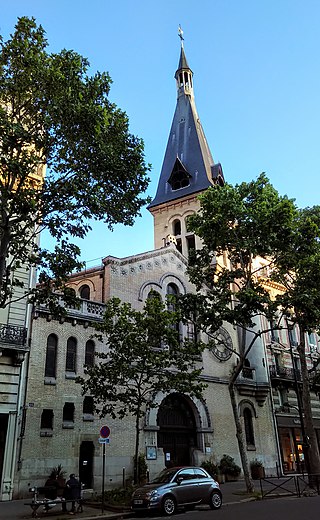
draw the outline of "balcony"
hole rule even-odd
[[[59,302],[59,305],[65,309],[68,317],[77,318],[90,321],[98,321],[102,320],[103,315],[105,311],[105,304],[92,301],[88,300],[81,300],[76,304],[72,306],[66,306],[62,298]],[[36,319],[38,315],[38,311],[44,312],[49,315],[49,309],[44,305],[40,305],[38,309],[35,314]]]
[[[26,345],[27,333],[27,329],[22,326],[11,325],[5,324],[0,324],[0,348],[12,349],[19,350],[27,350]]]
[[[302,379],[300,370],[292,368],[293,367],[285,367],[274,365],[270,365],[269,367],[269,371],[271,380],[278,380],[295,381],[295,379],[300,382]]]

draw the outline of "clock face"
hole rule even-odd
[[[210,350],[219,361],[225,361],[231,358],[233,345],[232,340],[230,335],[226,329],[221,326],[218,331],[214,335],[210,342]]]

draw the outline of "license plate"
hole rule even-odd
[[[134,504],[138,505],[142,505],[143,504],[143,500],[139,499],[135,499],[134,502]]]

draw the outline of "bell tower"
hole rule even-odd
[[[166,149],[155,198],[148,207],[154,218],[154,244],[156,249],[166,246],[171,242],[175,243],[178,250],[187,257],[191,248],[200,248],[199,239],[187,231],[187,217],[198,211],[199,207],[197,196],[215,183],[224,184],[224,178],[220,163],[214,164],[197,111],[195,103],[193,85],[193,73],[189,66],[185,55],[183,33],[179,26],[179,35],[181,42],[180,56],[178,68],[175,74],[177,93],[177,102]]]

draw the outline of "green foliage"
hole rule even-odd
[[[94,396],[96,409],[101,417],[108,415],[122,418],[128,414],[138,418],[144,416],[146,408],[157,406],[154,402],[154,395],[160,391],[165,392],[173,390],[200,397],[205,386],[200,380],[201,368],[198,364],[199,358],[204,346],[201,342],[193,343],[187,340],[180,341],[179,333],[175,326],[179,318],[178,311],[169,311],[160,298],[148,298],[142,311],[134,310],[129,303],[124,303],[115,297],[107,301],[105,314],[102,322],[97,324],[98,337],[106,340],[107,350],[96,355],[100,362],[94,366],[85,368],[86,378],[78,378],[77,382],[82,384],[83,392]]]
[[[201,466],[215,479],[217,479],[217,475],[218,475],[220,470],[219,469],[218,465],[214,463],[215,462],[211,459],[206,460],[202,461]]]
[[[58,466],[52,468],[50,476],[54,476],[53,477],[58,479],[60,478],[64,478],[66,474],[66,472],[63,468],[61,464],[58,464]]]
[[[104,497],[106,505],[121,506],[125,506],[129,507],[131,503],[131,497],[135,487],[129,486],[125,488],[121,487],[112,489],[104,492]],[[102,495],[96,497],[97,501],[101,501]]]
[[[138,474],[139,482],[140,482],[146,479],[147,475],[148,467],[146,461],[145,455],[142,453],[140,453],[138,457]]]
[[[110,228],[117,223],[132,224],[134,218],[147,200],[139,195],[147,188],[148,180],[142,140],[130,134],[128,116],[109,100],[111,79],[106,72],[89,75],[89,61],[72,50],[63,50],[59,53],[48,53],[44,29],[32,18],[23,17],[18,19],[14,32],[8,41],[0,41],[0,190],[1,204],[0,227],[0,306],[4,307],[10,299],[15,286],[23,285],[18,276],[11,276],[21,264],[38,266],[40,273],[41,290],[32,292],[32,298],[47,298],[51,294],[50,305],[54,305],[52,277],[55,281],[54,288],[63,287],[68,274],[82,265],[78,262],[79,247],[71,241],[84,238],[90,228],[90,219],[102,220]],[[52,252],[42,250],[38,245],[39,230],[47,229],[55,244]],[[30,175],[39,174],[46,164],[47,172],[44,183],[30,181]]]
[[[243,183],[234,187],[228,184],[211,188],[200,196],[201,209],[198,214],[191,217],[188,222],[189,228],[203,240],[203,248],[195,253],[189,272],[191,279],[199,289],[206,285],[209,289],[206,295],[208,308],[201,306],[202,321],[209,332],[214,332],[218,327],[217,319],[245,327],[254,327],[253,316],[261,313],[273,316],[277,308],[259,277],[259,268],[254,267],[254,259],[258,256],[268,258],[271,266],[276,255],[285,248],[292,235],[292,220],[296,210],[294,202],[286,197],[281,197],[272,186],[263,173],[257,180],[250,183]],[[211,318],[213,326],[209,324]],[[233,304],[236,299],[237,305]]]
[[[228,455],[224,454],[220,461],[219,466],[219,468],[222,474],[229,475],[236,478],[240,475],[241,471],[241,469],[235,462],[234,458]]]
[[[250,467],[253,468],[259,467],[263,467],[263,464],[261,460],[256,458],[255,458],[250,461]]]
[[[171,299],[170,309],[157,297],[148,297],[142,311],[134,310],[129,303],[124,303],[115,297],[108,301],[102,323],[96,323],[99,338],[105,341],[107,348],[96,356],[100,362],[91,367],[85,367],[85,378],[78,378],[77,382],[81,384],[83,393],[93,396],[96,410],[101,416],[122,417],[129,415],[134,416],[136,425],[135,470],[135,481],[136,483],[139,441],[140,419],[145,416],[146,410],[157,406],[153,397],[159,392],[167,393],[173,390],[200,398],[205,385],[200,378],[202,368],[199,359],[204,346],[200,341],[181,340],[177,324],[181,318],[178,304],[173,306]]]

